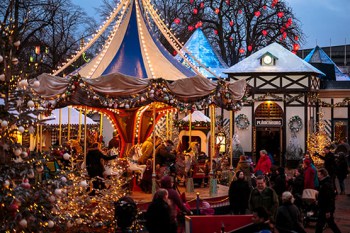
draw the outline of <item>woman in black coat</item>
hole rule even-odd
[[[172,216],[172,207],[168,203],[168,191],[165,189],[158,189],[154,196],[152,202],[149,206],[145,215],[146,223],[146,227],[149,233],[176,233],[177,231],[176,223]]]
[[[249,185],[247,181],[245,179],[244,173],[241,171],[237,171],[236,174],[236,179],[230,183],[229,194],[230,208],[232,212],[236,215],[240,214],[244,215],[248,206],[248,202],[251,190]]]
[[[345,184],[344,180],[345,180],[348,174],[348,166],[346,157],[344,153],[343,152],[339,152],[338,155],[339,156],[337,160],[337,164],[336,175],[338,179],[341,192],[339,193],[342,195],[346,194],[345,193]]]

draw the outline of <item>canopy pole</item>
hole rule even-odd
[[[233,178],[233,112],[234,111],[230,110],[230,137],[229,135],[230,139],[229,151],[230,155],[230,165],[229,170],[230,168],[229,178],[229,182],[231,182]]]
[[[43,137],[42,131],[43,133],[43,127],[41,123],[40,124],[40,152],[42,152]],[[40,120],[42,120],[42,114],[39,114]]]
[[[59,136],[58,141],[59,139],[59,144],[61,147],[62,143],[62,109],[59,109]]]
[[[79,118],[78,133],[78,140],[80,144],[81,136],[82,126],[81,128],[82,120],[82,111],[80,108],[79,113]]]
[[[39,124],[40,120],[39,115],[37,116],[38,122],[36,128],[36,152],[39,152],[39,134],[40,128]]]
[[[67,137],[67,141],[71,140],[70,139],[70,135],[71,131],[70,133],[71,128],[70,125],[71,121],[70,117],[71,119],[71,106],[68,106],[68,128]]]
[[[156,112],[156,108],[154,103],[153,110],[153,141],[153,165],[152,182],[152,195],[154,195],[156,191],[156,175],[155,168],[156,166],[155,155],[156,157],[155,148],[156,150],[155,145],[156,141],[155,134],[155,126]]]
[[[215,153],[215,107],[214,105],[210,105],[211,126],[210,131],[211,129],[211,142],[210,165],[210,175],[209,192],[209,196],[213,197],[216,193],[217,195],[217,180],[214,175],[213,168],[213,161]]]
[[[101,112],[100,114],[100,128],[99,129],[100,134],[99,137],[100,135],[100,139],[103,133],[103,116]]]
[[[172,140],[173,138],[173,133],[172,135],[173,129],[173,115],[171,110],[169,117],[170,130],[169,133],[169,139]]]
[[[169,129],[169,113],[167,110],[166,117],[166,138],[168,141],[169,137],[169,132],[170,134]]]
[[[84,159],[85,169],[86,167],[86,163],[87,147],[87,107],[85,107],[84,122]]]
[[[192,142],[191,138],[192,130],[192,113],[190,110],[189,117],[189,148],[191,146],[191,142]]]

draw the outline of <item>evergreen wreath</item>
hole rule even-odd
[[[250,123],[248,117],[244,114],[239,114],[235,119],[235,123],[238,129],[247,129],[249,127]]]
[[[292,116],[289,120],[289,128],[292,132],[296,133],[294,132],[299,132],[301,130],[303,123],[302,125],[302,121],[300,117],[296,115],[297,116]]]

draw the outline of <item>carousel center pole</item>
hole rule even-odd
[[[230,143],[229,148],[230,160],[230,164],[229,171],[230,169],[229,176],[229,182],[231,182],[233,178],[233,112],[231,109],[230,114]]]
[[[217,194],[217,180],[215,177],[213,170],[213,161],[215,153],[215,107],[214,105],[210,105],[211,126],[210,131],[211,129],[211,145],[210,150],[211,148],[210,159],[210,175],[209,192],[209,196],[211,196],[211,197]]]
[[[156,134],[155,130],[155,126],[156,112],[155,104],[154,103],[153,110],[153,164],[152,181],[152,195],[154,195],[156,191],[156,174],[155,169],[156,165],[155,156],[156,155],[155,150],[155,145],[156,141],[155,134]]]

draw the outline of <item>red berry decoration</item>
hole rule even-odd
[[[175,18],[177,19],[174,19],[174,23],[177,24],[179,24],[181,22],[179,18]]]

